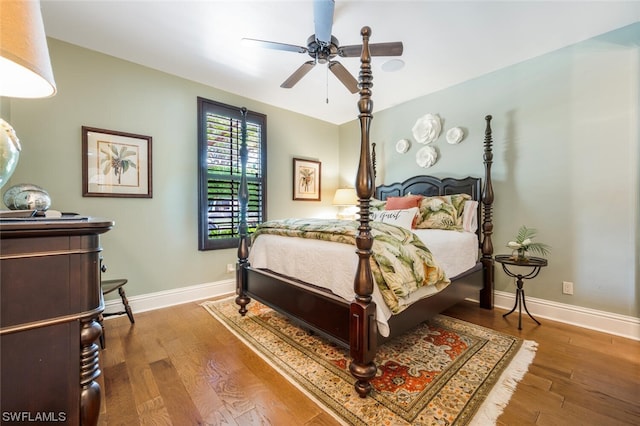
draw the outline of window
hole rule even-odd
[[[241,109],[202,98],[198,98],[199,216],[199,250],[233,248],[239,246],[239,230],[240,210],[238,193],[241,176],[241,166],[240,151],[242,140],[241,130],[242,116]],[[246,172],[249,195],[247,210],[248,233],[253,232],[258,224],[263,221],[266,210],[266,115],[247,111],[247,140],[248,154]]]

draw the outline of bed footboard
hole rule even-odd
[[[254,299],[271,307],[275,310],[283,314],[301,326],[333,341],[345,348],[349,348],[349,305],[342,299],[323,289],[315,288],[309,284],[300,282],[272,271],[248,267],[245,268],[245,273],[248,279],[244,294],[249,294]]]

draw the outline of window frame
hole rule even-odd
[[[233,230],[233,236],[228,238],[209,238],[209,202],[208,193],[209,187],[208,182],[210,177],[207,160],[208,156],[207,123],[207,113],[213,113],[227,117],[233,120],[242,120],[241,108],[204,98],[198,96],[197,100],[198,110],[198,231],[198,249],[202,251],[219,249],[238,248],[240,241],[237,228]],[[261,222],[266,220],[267,180],[266,168],[267,164],[267,115],[247,110],[247,123],[257,123],[260,127],[260,176],[259,180],[261,187],[260,213]],[[231,154],[234,164],[240,165],[239,148],[236,155]],[[240,175],[235,175],[232,180],[240,181]],[[238,200],[237,192],[232,195],[232,200]],[[231,215],[237,212],[232,211]]]

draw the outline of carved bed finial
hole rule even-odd
[[[358,102],[361,131],[360,157],[355,186],[359,201],[360,224],[356,238],[358,261],[354,283],[355,298],[350,305],[350,323],[349,327],[350,347],[350,354],[353,360],[349,366],[350,373],[356,378],[355,389],[359,396],[365,398],[370,392],[372,387],[369,381],[375,376],[377,369],[373,361],[377,347],[377,329],[375,323],[375,304],[372,300],[373,286],[373,279],[370,263],[371,251],[373,243],[369,222],[370,202],[374,189],[374,176],[370,148],[370,126],[373,104],[371,100],[372,75],[370,63],[371,59],[368,42],[371,31],[369,27],[363,27],[361,33],[363,40],[361,59],[361,69],[359,75],[360,98]]]

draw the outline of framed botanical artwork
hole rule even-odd
[[[321,163],[318,161],[307,160],[295,158],[293,160],[293,200],[314,201],[321,201]]]
[[[82,177],[83,197],[115,197],[152,198],[152,137],[116,131],[95,128],[82,126]]]

